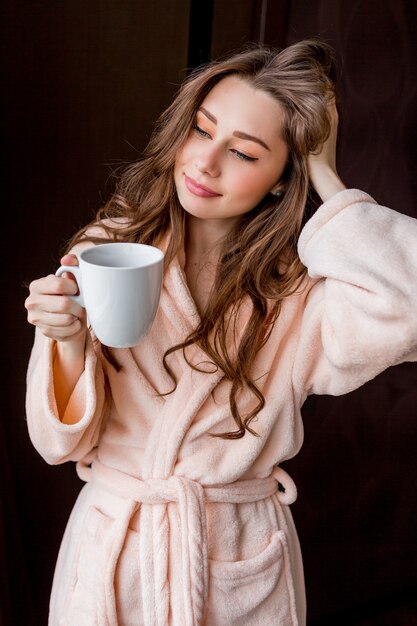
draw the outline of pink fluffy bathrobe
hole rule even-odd
[[[52,591],[49,623],[53,626],[300,626],[305,624],[304,580],[299,545],[288,505],[297,497],[294,483],[278,464],[294,456],[302,446],[303,432],[300,409],[308,393],[340,395],[355,389],[390,365],[417,358],[417,220],[380,206],[364,192],[345,189],[323,204],[305,226],[299,239],[299,254],[309,272],[302,289],[287,299],[269,340],[257,356],[253,374],[267,402],[252,425],[260,437],[248,433],[240,440],[213,439],[209,434],[236,430],[228,400],[230,385],[197,346],[186,350],[191,362],[207,369],[202,373],[188,367],[180,350],[168,358],[179,382],[176,391],[162,398],[160,394],[173,388],[161,362],[166,349],[183,340],[198,323],[199,316],[186,284],[181,256],[167,270],[158,314],[150,334],[134,349],[114,350],[123,370],[117,373],[88,339],[85,369],[72,394],[62,423],[57,415],[52,376],[54,342],[37,333],[28,373],[27,411],[30,436],[38,451],[51,465],[76,460],[79,476],[86,482],[73,509],[60,550]],[[253,398],[249,393],[242,400],[242,408],[252,406]],[[244,325],[249,310],[241,309],[241,321]]]

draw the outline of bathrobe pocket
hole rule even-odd
[[[81,533],[77,554],[74,563],[71,587],[64,612],[59,626],[101,626],[108,623],[115,623],[117,613],[120,619],[126,612],[127,619],[120,622],[127,626],[142,624],[140,613],[140,587],[138,558],[139,536],[137,532],[130,529],[120,537],[114,520],[106,515],[93,505],[87,513]]]
[[[208,625],[226,624],[230,626],[260,626],[299,626],[295,609],[294,588],[285,533],[277,530],[272,536],[270,543],[262,552],[251,558],[236,562],[210,561],[210,575],[209,614]]]

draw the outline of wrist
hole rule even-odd
[[[334,168],[327,164],[321,164],[316,167],[314,163],[310,163],[310,182],[324,203],[337,193],[347,188],[342,181]]]
[[[55,348],[55,358],[70,364],[70,363],[79,361],[80,358],[84,358],[86,341],[86,332],[84,331],[73,338],[65,341],[56,341]]]

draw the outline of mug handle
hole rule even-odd
[[[60,276],[66,272],[72,273],[76,277],[76,281],[80,292],[78,295],[68,296],[73,300],[79,304],[85,309],[85,305],[84,300],[81,290],[81,274],[79,266],[66,266],[64,265],[59,267],[55,274],[56,276]]]

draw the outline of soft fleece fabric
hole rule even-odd
[[[253,370],[267,402],[253,425],[260,437],[247,434],[240,440],[213,439],[209,433],[235,430],[228,403],[229,384],[220,372],[211,370],[204,353],[194,346],[186,351],[193,364],[206,363],[207,373],[192,371],[179,351],[169,358],[178,380],[177,390],[164,398],[157,394],[173,387],[161,363],[164,350],[182,340],[198,322],[198,313],[186,284],[181,257],[167,269],[159,310],[150,334],[135,349],[114,351],[123,369],[117,374],[88,339],[84,371],[70,400],[62,423],[58,417],[53,389],[52,368],[54,342],[37,333],[28,371],[27,411],[29,431],[34,446],[49,464],[76,461],[79,474],[86,481],[67,525],[56,568],[50,607],[50,626],[203,626],[303,626],[305,622],[304,583],[300,551],[288,504],[296,498],[295,486],[277,464],[296,455],[302,444],[303,432],[300,409],[308,393],[341,395],[358,387],[392,364],[417,358],[417,221],[380,205],[360,190],[343,190],[321,206],[305,226],[299,239],[299,255],[309,272],[302,289],[287,300],[270,337],[258,356]],[[248,312],[241,310],[242,325]],[[278,480],[286,490],[277,490]]]

